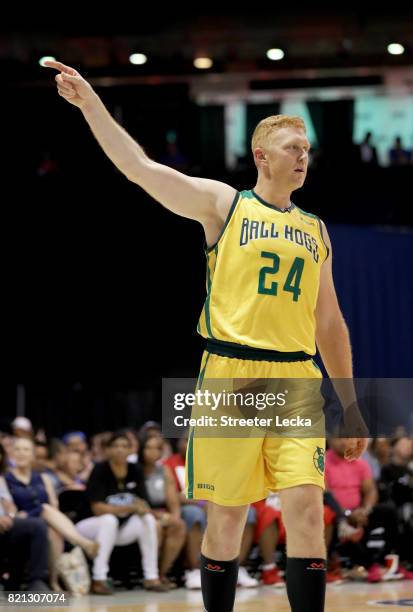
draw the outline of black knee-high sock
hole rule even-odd
[[[326,576],[326,563],[325,559],[315,558],[308,558],[308,559],[288,557],[287,562],[286,576],[287,592],[292,612],[324,612]]]
[[[238,558],[230,561],[219,561],[208,558],[201,554],[200,564],[202,592],[205,610],[207,612],[233,612],[238,575],[238,570],[239,562]]]

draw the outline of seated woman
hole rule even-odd
[[[49,577],[51,589],[59,590],[56,568],[56,561],[63,551],[65,539],[73,545],[79,545],[91,559],[96,556],[99,545],[94,541],[84,537],[77,532],[73,523],[63,514],[59,511],[56,495],[50,480],[46,474],[40,474],[32,469],[34,458],[34,444],[29,438],[17,438],[14,443],[13,452],[15,467],[9,469],[5,475],[7,485],[18,511],[17,517],[39,517],[45,521],[49,528]]]
[[[33,591],[50,592],[47,585],[48,575],[47,526],[41,518],[16,518],[16,509],[2,474],[5,472],[7,460],[5,450],[0,442],[0,564],[6,555],[8,563],[5,568],[8,578],[6,585],[6,590],[20,590],[24,571],[24,560],[28,560],[27,585],[27,591]]]
[[[115,546],[124,546],[137,541],[141,552],[144,581],[144,588],[148,590],[161,591],[169,590],[168,586],[161,583],[159,579],[158,562],[158,539],[156,522],[145,499],[146,495],[143,472],[141,467],[127,461],[130,450],[130,441],[124,432],[119,432],[112,435],[108,442],[106,452],[108,460],[96,464],[87,484],[87,492],[94,515],[76,523],[76,528],[82,535],[95,540],[100,544],[99,552],[94,560],[92,590],[95,594],[110,595],[112,592],[107,583],[110,557]]]
[[[181,516],[181,506],[173,474],[169,466],[160,464],[164,446],[162,437],[160,435],[144,437],[141,441],[138,463],[142,465],[145,476],[145,481],[148,498],[153,514],[157,519],[160,538],[159,544],[161,549],[160,560],[160,573],[161,581],[174,589],[175,584],[167,579],[167,574],[183,548],[186,538],[186,528],[185,523]]]

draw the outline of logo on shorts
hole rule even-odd
[[[317,470],[320,474],[320,475],[324,475],[325,463],[325,450],[322,448],[317,446],[313,456],[313,459],[314,465]]]
[[[206,483],[197,483],[197,488],[200,489],[205,489],[213,491],[215,490],[214,485]]]

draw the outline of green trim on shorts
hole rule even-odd
[[[194,428],[192,428],[189,436],[188,443],[188,493],[187,495],[188,499],[193,499],[194,483],[194,473],[193,450],[193,440]]]
[[[188,478],[188,490],[187,499],[194,499],[193,495],[194,491],[194,468],[193,447],[194,427],[192,427],[188,440],[188,472],[187,470]],[[197,390],[202,387],[206,369],[210,355],[207,354],[204,367],[202,369],[199,375],[196,387]]]

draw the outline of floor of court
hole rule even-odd
[[[166,593],[152,593],[141,590],[120,591],[111,596],[92,596],[73,598],[69,606],[41,608],[51,611],[73,610],[77,612],[172,612],[184,611],[203,612],[202,599],[200,591],[189,591],[182,588]],[[337,585],[328,585],[326,612],[338,612],[346,610],[353,612],[367,612],[376,609],[392,611],[405,609],[413,606],[413,581],[403,581],[401,582],[383,583],[376,585],[360,583],[356,583]],[[239,612],[286,612],[290,610],[285,589],[277,589],[268,586],[251,589],[238,588],[235,610]],[[0,606],[1,612],[16,610],[14,606]],[[32,605],[30,609],[41,609]]]

